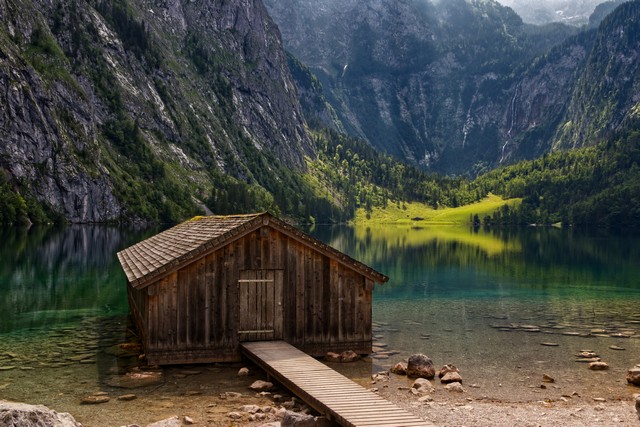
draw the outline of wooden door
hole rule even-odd
[[[282,309],[284,270],[245,270],[240,272],[240,277],[238,282],[239,296],[239,341],[245,341],[278,340],[283,338],[283,307]]]

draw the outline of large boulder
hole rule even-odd
[[[420,378],[433,379],[435,376],[435,368],[433,363],[431,359],[427,356],[423,354],[415,354],[410,356],[408,360],[406,373],[408,377],[413,378]]]
[[[637,395],[636,396],[635,407],[638,414],[639,420],[640,418],[640,394],[639,394]]]
[[[72,415],[68,413],[59,413],[42,405],[34,405],[0,400],[0,426],[41,427],[39,426],[56,427],[83,427],[80,423],[76,422]]]
[[[631,384],[638,386],[640,386],[640,365],[636,365],[636,366],[628,370],[627,377],[626,375],[626,380]]]

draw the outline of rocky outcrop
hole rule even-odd
[[[59,413],[48,408],[42,405],[34,405],[0,400],[0,425],[5,426],[36,427],[42,426],[59,427],[82,427],[82,424],[75,421],[74,417],[67,413]]]

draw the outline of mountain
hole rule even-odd
[[[635,96],[636,44],[637,1],[602,3],[592,17],[592,24],[602,21],[599,27],[579,29],[561,24],[541,26],[526,25],[511,9],[491,0],[454,0],[441,2],[376,0],[353,1],[265,0],[267,7],[282,31],[285,47],[314,73],[322,85],[324,97],[335,112],[340,124],[349,134],[366,139],[374,147],[406,161],[442,173],[475,176],[498,166],[540,156],[555,149],[594,144],[606,129],[613,130],[620,125]],[[607,18],[606,13],[618,5]]]
[[[506,158],[503,147],[510,138],[508,116],[517,78],[532,60],[578,31],[569,27],[554,25],[542,28],[527,25],[511,10],[494,1],[453,0],[434,4],[420,0],[377,0],[355,1],[266,0],[265,4],[281,30],[286,48],[315,74],[323,86],[325,97],[336,112],[344,129],[352,135],[364,138],[375,147],[407,161],[446,173],[476,173],[493,167]]]
[[[305,172],[305,157],[315,157],[278,31],[260,0],[241,0],[230,2],[174,0],[147,1],[137,0],[36,0],[30,1],[0,0],[0,130],[0,193],[7,202],[0,209],[0,217],[24,216],[26,209],[41,219],[60,217],[73,222],[97,222],[144,219],[172,221],[200,211],[215,189],[218,197],[228,197],[231,188],[251,198],[273,203],[272,196],[281,187],[295,192],[294,171]]]

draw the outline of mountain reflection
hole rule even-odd
[[[93,314],[121,313],[128,310],[124,275],[117,261],[116,252],[148,235],[148,231],[110,226],[75,225],[66,227],[55,227],[5,228],[0,230],[0,306],[3,314],[0,318],[0,332],[13,331],[29,327],[38,327],[80,318]]]

